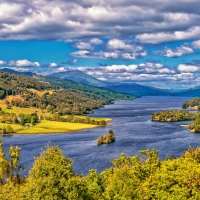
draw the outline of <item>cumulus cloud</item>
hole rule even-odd
[[[40,67],[40,63],[38,62],[32,62],[26,59],[22,59],[24,60],[20,60],[14,61],[16,60],[6,61],[8,62],[1,60],[0,61],[0,65],[10,66],[21,67]]]
[[[51,63],[50,62],[49,67],[56,67],[59,66],[55,63]]]
[[[113,40],[109,40],[107,44],[107,48],[110,49],[114,49],[129,50],[133,50],[134,48],[132,45],[124,43],[126,42],[118,39],[111,39]]]
[[[78,69],[86,73],[99,79],[104,81],[123,82],[135,82],[141,84],[146,84],[157,87],[165,87],[163,88],[169,87],[173,88],[177,86],[180,88],[184,88],[193,87],[187,83],[192,81],[193,85],[199,84],[200,80],[198,72],[199,68],[196,66],[189,66],[184,64],[180,65],[176,68],[169,68],[163,64],[146,62],[148,63],[135,64],[129,65],[113,65],[95,68],[93,67],[78,67]]]
[[[194,52],[192,48],[188,46],[184,45],[183,45],[179,47],[177,47],[174,49],[166,48],[162,51],[159,51],[155,52],[156,54],[172,58],[175,57],[179,57],[183,55],[190,54],[192,54]]]
[[[162,75],[167,74],[174,74],[175,72],[175,70],[171,69],[169,69],[165,66],[161,64],[149,63],[142,63],[138,65],[134,64],[128,65],[115,65],[100,67],[96,68],[92,67],[88,67],[84,68],[85,67],[79,67],[78,69],[86,73],[102,80],[104,78],[106,78],[110,80],[118,80],[120,76],[120,81],[126,80],[130,80],[132,76],[136,77],[137,76],[141,76],[141,74],[146,74],[146,76]]]
[[[32,62],[26,59],[22,59],[24,60],[10,61],[8,62],[8,66],[9,65],[20,67],[40,67],[40,66],[39,62]]]
[[[181,72],[195,72],[200,71],[200,67],[192,65],[191,65],[182,64],[178,65],[177,69]]]
[[[199,40],[192,42],[192,47],[196,49],[200,49],[200,40]]]
[[[2,60],[0,60],[0,65],[2,65],[6,64],[6,62]]]
[[[200,33],[200,26],[194,26],[184,31],[180,31],[168,32],[150,33],[145,33],[137,35],[136,38],[137,39],[142,42],[145,43],[157,44],[165,42],[179,41],[182,40],[192,39],[196,39],[200,38],[199,31]]]
[[[79,42],[77,43],[73,46],[79,49],[88,50],[92,50],[93,48],[89,43],[83,42]]]
[[[86,38],[129,38],[127,37],[138,35],[137,39],[141,40],[143,42],[155,43],[185,39],[199,39],[200,20],[199,7],[199,0],[188,1],[184,0],[175,1],[167,0],[162,2],[162,5],[159,0],[145,1],[147,0],[117,0],[119,1],[109,0],[105,1],[79,0],[70,1],[62,0],[53,1],[43,0],[39,1],[13,0],[2,0],[0,3],[0,40],[19,39],[24,40],[28,39],[57,40],[64,40]],[[94,40],[90,43],[100,44],[100,41]]]
[[[92,38],[90,41],[91,44],[99,45],[103,44],[103,41],[97,38]]]
[[[96,51],[92,52],[84,50],[85,51],[79,51],[71,53],[70,55],[74,57],[79,57],[92,58],[109,59],[115,59],[134,60],[138,58],[143,57],[147,55],[147,52],[145,51],[143,52],[129,53],[114,52],[108,51],[110,52],[104,51]]]
[[[83,49],[75,52],[72,52],[70,55],[74,57],[96,58],[107,59],[117,59],[130,60],[134,60],[138,58],[144,57],[147,55],[147,51],[143,49],[143,47],[139,45],[133,44],[127,42],[127,41],[117,39],[113,39],[108,41],[104,49],[105,50],[96,51],[92,51],[90,47],[92,46],[86,46],[90,44],[88,43],[83,43],[87,45],[82,45]]]

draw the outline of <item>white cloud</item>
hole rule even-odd
[[[195,26],[188,29],[189,30],[181,31],[177,31],[170,33],[166,32],[152,33],[146,33],[137,35],[136,38],[137,39],[142,42],[144,43],[159,44],[157,43],[169,42],[182,40],[191,39],[200,38],[199,31],[200,33],[200,26]]]
[[[83,42],[79,42],[75,44],[75,47],[82,50],[91,50],[94,48],[88,43]]]
[[[58,68],[57,68],[56,72],[63,72],[68,70],[64,67],[60,67]]]
[[[97,38],[92,38],[90,41],[91,44],[99,45],[103,44],[103,41]]]
[[[159,51],[155,52],[156,54],[168,57],[179,57],[183,55],[190,54],[192,54],[194,52],[193,49],[188,46],[184,45],[183,45],[179,47],[176,47],[176,49],[165,48],[163,51]]]
[[[129,44],[127,44],[123,41],[118,39],[111,39],[113,40],[109,40],[107,44],[107,48],[110,49],[117,49],[128,50],[132,50],[133,48],[133,46]]]
[[[129,44],[126,42],[121,40],[115,39],[111,40],[109,40],[104,50],[98,51],[91,51],[90,47],[89,45],[87,49],[86,46],[89,43],[86,43],[81,42],[78,44],[85,44],[81,46],[82,49],[82,46],[84,50],[77,51],[70,54],[71,56],[78,57],[96,58],[105,59],[115,59],[130,60],[134,60],[141,57],[145,57],[147,55],[147,51],[142,49],[144,48],[143,47],[135,44]]]
[[[2,60],[0,60],[0,65],[2,65],[6,64],[6,62]]]
[[[76,0],[72,1],[60,0],[52,1],[44,0],[38,1],[16,0],[1,0],[0,5],[0,40],[20,39],[23,40],[29,39],[52,40],[65,40],[85,38],[128,38],[137,35],[139,36],[137,38],[144,42],[152,43],[156,43],[168,41],[174,41],[182,39],[199,39],[200,16],[199,11],[199,1],[197,0],[188,1],[184,0],[174,1],[166,0],[161,3],[157,0],[148,1],[144,0],[137,1],[135,0],[116,0],[99,1],[89,0]]]
[[[192,47],[196,49],[200,49],[200,40],[199,40],[192,42]]]
[[[104,58],[117,59],[119,57],[118,53],[114,52],[105,52],[102,51],[98,52],[94,52],[93,56],[94,54],[94,57],[100,58]]]
[[[56,67],[59,66],[55,63],[51,63],[50,62],[49,67]]]
[[[84,71],[83,72],[95,77],[100,80],[118,82],[135,82],[140,84],[149,85],[157,87],[170,87],[174,88],[179,87],[185,88],[189,87],[188,82],[192,81],[195,85],[196,84],[200,83],[199,75],[194,73],[190,70],[184,70],[180,71],[175,68],[169,68],[159,63],[153,63],[149,62],[145,63],[128,65],[112,65],[104,67],[78,67],[78,70]],[[180,66],[179,69],[181,69]]]
[[[196,72],[200,70],[200,67],[192,65],[191,65],[182,64],[178,65],[177,69],[181,72]]]
[[[134,64],[128,65],[114,65],[103,67],[96,68],[90,67],[85,67],[87,68],[81,67],[78,68],[78,69],[85,72],[98,78],[107,78],[108,73],[111,77],[112,74],[112,78],[119,76],[119,75],[125,79],[126,79],[132,75],[135,74],[135,75],[144,74],[173,74],[176,72],[172,69],[169,69],[164,66],[164,65],[157,63],[158,64],[154,63],[146,62],[148,63],[142,63],[138,65]]]
[[[87,57],[87,54],[91,53],[90,52],[86,50],[82,50],[80,51],[73,52],[69,55],[76,57]]]
[[[28,59],[22,59],[24,60],[11,61],[10,60],[9,65],[11,65],[19,67],[28,67],[26,66],[35,67],[39,67],[40,66],[39,62],[33,62],[26,60]]]

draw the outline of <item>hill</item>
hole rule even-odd
[[[23,72],[21,76],[4,72],[0,72],[0,99],[3,99],[10,95],[15,95],[19,94],[23,100],[14,99],[10,102],[13,106],[28,107],[36,107],[41,109],[45,109],[49,108],[53,112],[59,112],[63,114],[81,114],[79,115],[90,113],[95,109],[102,107],[106,104],[109,104],[118,99],[131,99],[134,97],[130,95],[129,96],[106,89],[94,87],[81,83],[77,83],[70,81],[66,81],[56,78],[46,77],[35,74],[29,73],[30,78],[24,76]],[[37,91],[45,91],[43,92],[35,92]],[[49,92],[50,89],[53,92]]]
[[[112,90],[116,92],[129,94],[138,96],[159,95],[170,95],[174,92],[173,91],[165,90],[153,87],[141,85],[134,83],[121,83],[107,82],[101,81],[78,70],[69,70],[65,72],[61,72],[49,75],[50,76],[43,76],[28,72],[19,72],[5,68],[1,70],[7,72],[12,73],[31,78],[35,80],[41,81],[48,82],[55,85],[63,87],[68,88],[78,89],[86,91],[95,91],[99,92],[99,91],[103,92]]]
[[[69,71],[56,73],[49,75],[50,77],[54,77],[66,80],[71,80],[76,82],[80,82],[86,84],[99,87],[103,87],[108,88],[115,91],[129,94],[140,95],[144,96],[145,95],[170,95],[171,93],[170,91],[159,89],[158,88],[141,85],[134,83],[125,83],[107,82],[101,81],[89,75],[78,70],[67,70]]]
[[[21,76],[4,72],[0,72],[0,130],[2,134],[19,133],[21,134],[26,133],[45,133],[68,132],[88,128],[92,128],[98,126],[106,126],[106,119],[96,119],[85,116],[79,116],[95,112],[94,110],[102,107],[106,104],[111,104],[114,100],[121,99],[131,99],[134,97],[130,95],[129,96],[106,89],[89,86],[81,83],[77,83],[49,77],[44,77],[36,74],[28,73],[28,75],[32,78],[26,77],[21,72]]]
[[[200,95],[200,86],[195,86],[197,87],[192,88],[179,92],[174,93],[173,95],[176,96],[182,96],[195,97],[199,97]]]
[[[150,95],[154,96],[155,95],[168,95],[172,94],[167,90],[164,90],[152,87],[141,85],[134,83],[127,83],[123,84],[120,84],[107,87],[113,90],[119,92],[123,92],[125,93],[139,95],[143,96],[147,95],[146,96]]]
[[[90,85],[100,87],[106,87],[110,85],[112,85],[112,83],[101,81],[89,75],[78,70],[67,70],[69,71],[54,73],[49,75],[50,77],[61,78],[59,79],[69,80],[77,82],[79,82]]]
[[[29,72],[20,72],[13,70],[5,68],[0,70],[1,71],[9,72],[10,74],[14,74],[20,76],[27,77],[38,82],[49,84],[51,84],[51,87],[56,90],[57,89],[61,88],[66,89],[72,89],[81,91],[86,92],[92,93],[96,95],[99,95],[105,98],[107,98],[113,101],[121,99],[121,100],[126,99],[131,99],[136,98],[132,95],[129,95],[121,93],[122,92],[117,92],[107,88],[101,88],[89,85],[82,83],[78,83],[74,81],[69,80],[65,80],[58,78],[48,76],[44,76]]]

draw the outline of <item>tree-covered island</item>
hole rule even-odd
[[[109,131],[106,135],[102,136],[99,137],[97,141],[97,144],[98,146],[103,144],[107,144],[111,143],[115,141],[115,137],[113,132],[114,131],[110,130]]]
[[[195,121],[191,124],[186,125],[189,129],[190,132],[199,133],[200,133],[200,112],[190,112],[186,110],[165,110],[167,111],[156,112],[152,114],[151,119],[152,121],[167,122],[172,122],[185,121],[189,121],[193,120]],[[199,110],[200,106],[200,98],[195,98],[183,103],[182,106],[183,109],[187,109],[187,108]]]
[[[200,110],[200,98],[193,98],[195,99],[191,99],[187,101],[182,104],[182,108],[185,109],[190,108],[191,109]]]

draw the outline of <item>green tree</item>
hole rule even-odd
[[[20,161],[20,154],[21,148],[17,146],[15,146],[15,147],[11,145],[9,149],[9,154],[10,158],[9,163],[11,175],[11,180],[15,182],[16,183],[20,183],[20,178],[19,174],[20,170],[24,170],[25,169],[23,165],[19,163]]]
[[[35,115],[34,114],[31,118],[31,124],[34,125],[38,122],[38,117]]]
[[[82,178],[78,176],[75,176],[74,171],[72,165],[72,160],[66,157],[62,154],[62,150],[57,146],[52,146],[48,145],[44,151],[42,151],[41,155],[35,158],[35,161],[32,168],[29,173],[30,177],[28,180],[27,189],[23,195],[25,195],[27,199],[81,199],[86,199],[86,190],[84,182]]]
[[[0,187],[2,186],[5,181],[5,177],[6,179],[9,175],[9,165],[8,160],[7,160],[4,152],[3,145],[2,141],[0,139]]]
[[[6,128],[4,126],[2,129],[2,133],[3,135],[7,133]]]
[[[15,131],[13,129],[9,124],[6,128],[6,132],[9,133],[13,133]]]
[[[25,117],[21,117],[20,122],[20,123],[23,127],[26,123],[25,119],[23,118]]]

